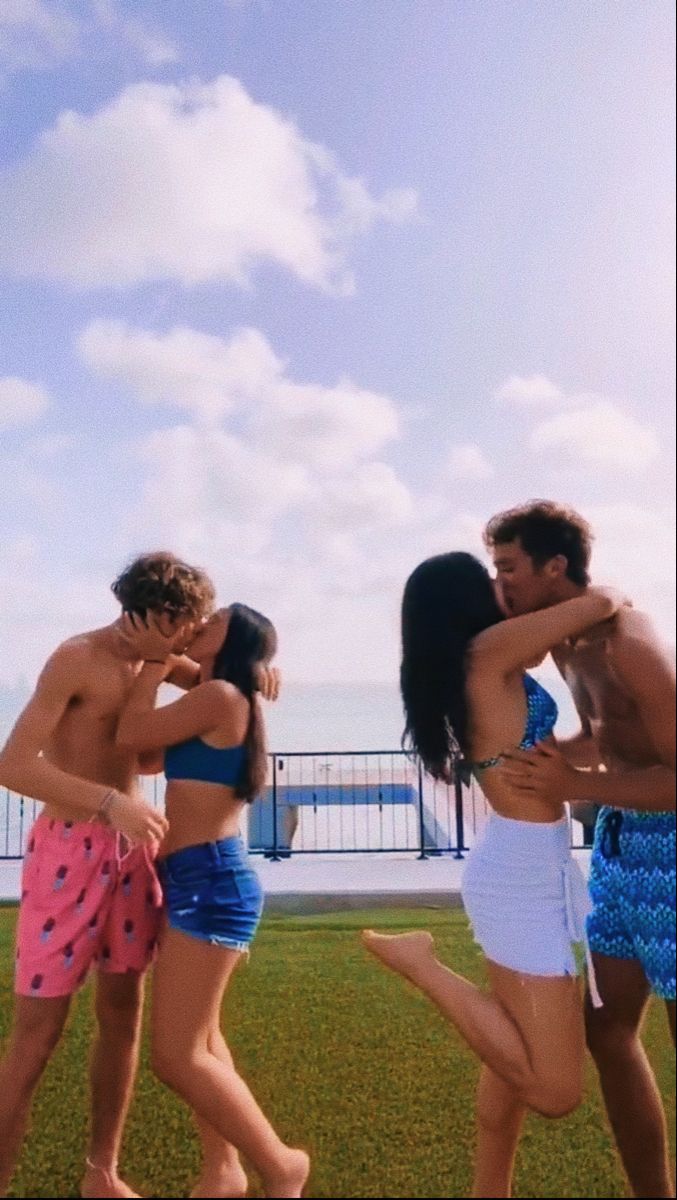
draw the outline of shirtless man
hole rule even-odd
[[[144,972],[154,955],[162,898],[152,859],[167,828],[166,819],[140,798],[136,773],[158,769],[116,744],[117,721],[144,657],[145,625],[121,620],[66,641],[50,657],[0,756],[0,784],[46,804],[29,835],[18,924],[14,1022],[4,1060],[0,1064],[0,1194],[5,1195],[23,1139],[33,1093],[62,1034],[72,996],[82,985],[92,964],[97,966],[96,1013],[98,1029],[91,1062],[91,1130],[81,1193],[83,1197],[128,1197],[136,1195],[117,1175],[117,1158],[137,1064]],[[111,586],[125,613],[153,614],[172,645],[209,614],[215,597],[211,581],[201,572],[167,554],[150,554],[135,561]],[[169,682],[189,687],[195,679],[195,664],[178,661]]]
[[[580,734],[551,746],[506,753],[504,771],[526,795],[601,805],[591,864],[590,886],[594,909],[588,923],[588,936],[603,1007],[595,1009],[586,995],[587,1042],[596,1063],[611,1125],[635,1197],[672,1197],[665,1118],[656,1082],[639,1037],[650,991],[664,999],[673,1039],[675,1035],[675,671],[670,657],[659,641],[647,615],[625,606],[616,616],[570,644],[560,645],[552,656],[572,693],[581,723]],[[589,526],[577,513],[552,503],[537,501],[491,518],[484,537],[491,551],[506,607],[511,614],[537,610],[581,593],[586,589],[592,536]],[[496,1139],[498,1154],[509,1155],[511,1149],[496,1131],[514,1121],[514,1105],[506,1091],[486,1097],[485,1120]]]

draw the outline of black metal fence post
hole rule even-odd
[[[281,862],[281,857],[278,851],[278,819],[277,796],[277,755],[272,755],[272,807],[273,841],[272,852],[270,855],[270,861]]]
[[[419,760],[418,765],[418,804],[419,826],[420,850],[418,857],[419,860],[427,860],[428,856],[426,852],[425,839],[425,826],[423,796],[423,775],[422,766]]]
[[[461,776],[458,767],[455,767],[454,774],[455,809],[456,829],[456,849],[454,853],[454,857],[459,860],[463,860],[465,851],[464,832],[463,791]]]

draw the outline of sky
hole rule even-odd
[[[399,604],[405,578],[422,557],[452,548],[482,552],[481,527],[493,512],[537,496],[561,500],[585,512],[596,532],[594,578],[623,586],[674,639],[674,16],[669,3],[620,0],[478,0],[199,0],[0,0],[0,692],[11,699],[32,683],[48,654],[64,638],[115,619],[111,580],[135,554],[166,547],[210,570],[223,603],[239,599],[263,610],[277,625],[284,676],[293,683],[392,681],[397,677]]]

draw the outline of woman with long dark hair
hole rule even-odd
[[[366,930],[362,940],[372,953],[419,988],[457,1029],[483,1062],[478,1095],[478,1144],[473,1196],[509,1196],[515,1147],[527,1108],[549,1117],[562,1117],[578,1106],[582,1094],[585,1046],[583,1016],[572,943],[585,940],[585,917],[590,908],[584,878],[571,853],[568,822],[562,803],[550,804],[514,791],[500,769],[502,751],[519,746],[525,748],[551,737],[557,714],[556,702],[525,669],[538,664],[553,646],[613,616],[623,599],[606,589],[589,588],[571,600],[506,620],[487,569],[469,553],[450,553],[420,563],[406,584],[402,608],[401,688],[406,717],[405,743],[435,779],[451,783],[457,770],[474,771],[491,808],[486,831],[469,855],[462,881],[463,902],[485,956],[490,988],[489,994],[442,965],[435,956],[432,935],[423,931],[388,937]],[[542,570],[562,571],[560,559],[545,564]]]
[[[151,1031],[153,1070],[193,1109],[203,1148],[203,1170],[192,1196],[233,1197],[246,1195],[248,1181],[237,1154],[241,1151],[260,1175],[267,1197],[300,1197],[310,1168],[306,1153],[283,1144],[235,1068],[220,1026],[221,1005],[228,981],[255,934],[263,904],[262,889],[238,832],[244,804],[253,800],[265,784],[267,760],[264,723],[257,691],[261,672],[275,654],[277,643],[274,627],[265,617],[240,603],[214,613],[189,645],[189,657],[199,665],[199,682],[175,703],[155,709],[156,691],[171,668],[171,652],[186,632],[171,641],[158,629],[149,629],[147,656],[118,727],[117,742],[141,752],[163,751],[169,831],[160,849],[158,868],[165,896],[167,920],[154,973]]]

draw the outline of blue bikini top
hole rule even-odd
[[[528,749],[551,734],[557,720],[558,710],[555,700],[537,680],[525,672],[523,680],[527,703],[527,720],[523,737],[519,745],[519,749]],[[472,768],[483,769],[498,765],[501,760],[501,755],[469,764]]]
[[[231,786],[236,786],[241,780],[246,757],[246,749],[244,745],[219,749],[210,746],[198,736],[181,743],[168,747],[165,752],[164,772],[167,780],[177,779],[201,781]]]

